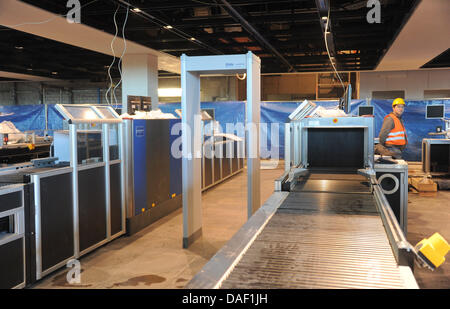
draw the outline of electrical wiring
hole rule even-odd
[[[124,56],[127,48],[127,44],[125,36],[125,28],[128,20],[129,12],[129,5],[127,8],[127,11],[124,23],[122,29],[122,37],[124,44],[124,48],[121,56],[118,63],[118,68],[120,76],[120,79],[116,86],[114,87],[113,91],[116,102],[115,108],[117,108],[118,104],[117,103],[117,99],[115,95],[115,91],[118,86],[122,83],[122,70],[121,68],[123,56]]]
[[[108,105],[111,105],[112,102],[109,101],[108,96],[108,95],[111,90],[113,82],[111,74],[111,69],[115,62],[116,54],[115,56],[115,51],[113,45],[114,42],[117,37],[118,33],[118,27],[117,23],[116,18],[117,13],[120,7],[120,5],[118,5],[113,17],[115,28],[115,34],[110,44],[113,55],[113,59],[111,64],[109,65],[108,70],[108,75],[110,83],[109,87],[105,94],[105,97]]]
[[[331,56],[329,50],[327,39],[327,35],[326,34],[328,30],[329,20],[330,22],[330,17],[331,5],[328,10],[328,14],[326,26],[325,25],[324,37],[327,53],[330,60],[330,62],[334,70],[334,71],[338,78],[343,88],[343,89],[345,93],[345,86],[331,58]]]

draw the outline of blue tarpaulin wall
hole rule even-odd
[[[21,105],[19,106],[0,106],[0,123],[4,121],[11,121],[20,131],[39,130],[46,130],[46,124],[45,105]],[[48,105],[47,115],[48,113],[48,130],[60,130],[63,129],[63,118],[56,109],[54,105]],[[51,131],[48,133],[52,135]]]
[[[404,153],[404,159],[411,161],[421,161],[421,142],[423,138],[430,138],[429,132],[435,132],[437,126],[445,127],[445,123],[441,120],[425,119],[426,105],[435,104],[445,104],[446,118],[450,113],[450,100],[426,100],[422,101],[406,101],[406,109],[403,117],[408,137],[408,145]],[[261,154],[262,158],[284,157],[284,124],[287,120],[288,116],[302,102],[261,102]],[[20,106],[0,106],[0,121],[12,121],[20,131],[45,130],[45,105],[22,105]],[[245,102],[239,101],[231,102],[202,102],[201,107],[207,109],[214,109],[216,119],[221,125],[225,133],[226,129],[225,124],[230,123],[234,125],[238,123],[245,123]],[[372,100],[370,104],[374,106],[375,120],[375,135],[378,136],[385,115],[392,111],[392,100]],[[62,117],[57,111],[54,105],[48,105],[48,130],[59,130],[63,128]],[[160,107],[163,112],[176,115],[175,110],[181,108],[179,103],[161,103]],[[359,105],[366,105],[366,100],[353,100],[350,107],[350,114],[357,115]],[[337,107],[337,101],[317,101],[318,105],[328,109]],[[280,147],[271,147],[277,144],[276,138]],[[432,138],[443,138],[437,135]]]
[[[408,138],[408,145],[403,154],[404,159],[411,161],[421,161],[421,144],[423,138],[443,138],[443,136],[431,136],[427,134],[430,132],[435,132],[438,125],[445,129],[444,121],[437,119],[425,119],[426,109],[426,105],[445,104],[445,116],[450,115],[450,99],[447,100],[432,100],[406,101],[406,107],[403,117]],[[270,158],[279,155],[279,158],[284,158],[284,123],[287,122],[288,116],[302,102],[261,102],[261,122],[262,124],[260,133],[261,147],[261,158]],[[201,102],[201,108],[210,109],[215,109],[215,118],[221,124],[224,132],[226,123],[245,123],[245,102]],[[370,104],[374,106],[375,122],[375,136],[377,137],[381,129],[384,117],[392,111],[392,100],[372,100]],[[181,108],[179,103],[160,104],[161,111],[176,115],[175,110]],[[352,100],[350,108],[350,113],[354,115],[358,115],[358,106],[366,104],[366,100]],[[333,109],[338,105],[338,101],[317,101],[316,104],[328,109]],[[279,147],[272,147],[272,141],[276,145],[275,138],[278,138],[278,143]],[[271,128],[277,131],[277,123],[279,134],[272,134]]]

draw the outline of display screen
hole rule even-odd
[[[347,115],[349,113],[349,109],[351,104],[352,90],[351,84],[349,84],[346,89],[343,96],[339,100],[339,109],[343,110]]]
[[[359,116],[370,115],[374,115],[374,107],[372,106],[359,106],[358,110],[358,114]]]
[[[440,119],[444,118],[444,105],[428,105],[426,108],[426,118],[429,119]]]

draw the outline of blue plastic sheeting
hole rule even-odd
[[[421,161],[422,138],[444,138],[444,135],[433,136],[429,135],[430,132],[436,132],[436,127],[440,125],[444,131],[445,127],[445,122],[438,119],[425,119],[427,105],[445,104],[445,116],[450,115],[450,100],[427,100],[425,101],[406,101],[405,111],[402,117],[407,134],[408,144],[403,154],[403,158],[408,161]],[[378,136],[381,129],[384,117],[392,111],[392,100],[372,100],[370,104],[374,106],[375,122],[375,135]],[[358,110],[357,107],[362,104],[365,105],[365,100],[359,102],[353,101],[351,107],[351,113],[357,115]]]
[[[48,105],[48,129],[51,130],[62,130],[63,128],[63,120],[64,120],[63,116],[59,113],[54,105]]]
[[[13,123],[19,131],[38,130],[45,129],[45,110],[44,106],[40,105],[26,105],[24,106],[0,106],[0,123],[4,121],[9,121]]]
[[[426,100],[422,101],[406,101],[406,109],[403,117],[408,137],[408,145],[403,155],[407,161],[421,161],[421,142],[423,138],[443,138],[443,136],[429,136],[428,132],[435,132],[437,126],[446,127],[443,120],[425,119],[426,105],[435,104],[444,104],[446,116],[450,115],[450,100]],[[261,158],[284,158],[284,124],[287,120],[288,116],[302,102],[261,102],[261,129],[260,134]],[[12,121],[20,131],[45,130],[45,105],[22,105],[20,106],[0,106],[0,121]],[[239,101],[231,102],[201,102],[201,108],[208,109],[214,109],[216,119],[222,126],[222,132],[226,132],[226,124],[229,123],[233,125],[245,123],[245,102]],[[374,107],[375,119],[375,135],[378,136],[385,115],[392,111],[392,100],[372,100],[371,103]],[[63,126],[63,118],[56,109],[54,105],[48,105],[48,130],[61,130]],[[181,108],[181,103],[160,103],[160,109],[164,112],[176,115],[175,110]],[[366,105],[366,100],[353,100],[350,107],[350,114],[357,115],[359,105]],[[338,101],[317,101],[318,105],[328,109],[336,108]],[[234,131],[237,135],[244,137],[243,132]]]
[[[427,134],[430,132],[435,132],[438,125],[445,129],[445,124],[443,120],[425,119],[426,106],[432,104],[444,104],[446,116],[450,115],[450,100],[425,100],[423,101],[406,101],[406,107],[403,117],[408,138],[408,145],[403,154],[404,159],[411,161],[421,161],[421,143],[423,138],[443,138],[443,136],[431,136]],[[260,134],[261,154],[261,158],[284,158],[284,123],[287,122],[288,116],[302,102],[261,102],[261,129]],[[201,102],[201,108],[210,108],[215,109],[216,120],[220,122],[225,132],[225,123],[245,123],[245,102]],[[370,104],[374,106],[375,122],[375,136],[378,136],[385,116],[392,111],[392,100],[372,100]],[[175,109],[180,109],[180,103],[160,104],[161,111],[175,114]],[[366,100],[352,100],[350,107],[350,113],[354,115],[358,115],[358,106],[366,104]],[[317,101],[316,104],[325,108],[330,109],[336,108],[338,101]],[[238,131],[234,133],[244,137]]]
[[[20,131],[39,130],[45,130],[46,128],[45,105],[22,105],[18,106],[0,106],[0,123],[4,121],[11,121]],[[48,130],[63,130],[63,118],[56,109],[54,105],[48,105]],[[52,132],[50,131],[48,135],[52,135]]]

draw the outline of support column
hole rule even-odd
[[[39,85],[39,104],[44,104],[45,90],[44,86],[41,82]]]
[[[69,88],[69,102],[70,104],[74,104],[74,95],[73,88]]]
[[[152,110],[158,109],[158,57],[150,54],[126,54],[122,60],[122,109],[125,114],[127,107],[127,95],[146,96],[151,97],[152,103]]]
[[[248,185],[247,202],[247,213],[249,218],[261,207],[260,194],[260,143],[259,139],[260,119],[260,59],[252,53],[248,51],[247,56],[247,95],[246,118],[246,136],[247,168],[247,181]]]
[[[183,90],[182,95],[182,152],[183,156],[182,163],[183,225],[183,248],[186,248],[202,235],[202,215],[201,192],[201,153],[199,153],[201,146],[198,145],[201,140],[201,124],[200,91],[200,75],[196,72],[191,72],[186,70],[186,55],[181,55],[181,86]]]
[[[14,105],[18,105],[17,90],[17,84],[18,83],[14,82],[12,84],[11,90],[11,94],[12,104]]]

